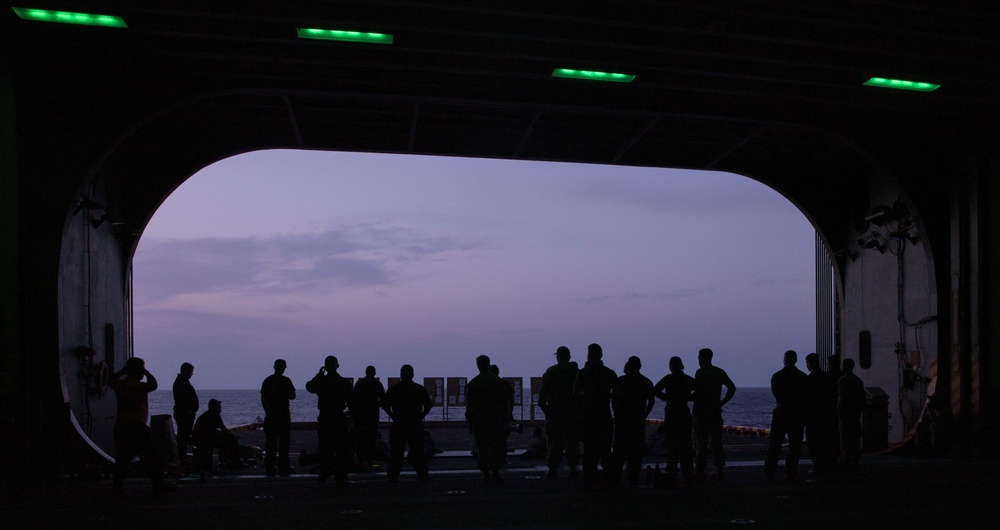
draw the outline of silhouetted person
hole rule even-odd
[[[842,363],[840,354],[831,354],[827,360],[827,365],[830,377],[832,380],[836,391],[837,384],[842,376],[843,374],[841,366]],[[834,456],[839,463],[840,455],[840,436],[839,415],[838,417],[835,428],[834,437],[835,441],[834,446]]]
[[[389,434],[389,449],[390,453],[387,472],[389,482],[397,481],[402,468],[405,448],[409,447],[408,458],[415,470],[419,481],[426,482],[429,478],[427,456],[425,448],[424,419],[433,406],[433,402],[425,387],[414,382],[414,369],[408,364],[400,368],[400,381],[386,390],[382,406],[392,422]]]
[[[542,377],[542,383],[538,396],[538,403],[545,416],[545,432],[548,440],[547,457],[548,471],[547,476],[554,479],[557,475],[562,455],[565,454],[569,465],[570,477],[576,477],[579,457],[579,415],[573,392],[575,381],[579,371],[577,363],[570,361],[571,356],[570,349],[561,345],[555,352],[557,363],[546,370]]]
[[[605,467],[609,467],[611,454],[613,422],[610,404],[612,387],[616,384],[617,376],[615,372],[605,366],[602,360],[603,354],[601,345],[591,343],[588,347],[587,365],[579,371],[574,387],[574,392],[580,411],[580,434],[583,447],[583,480],[591,484],[598,479],[598,463]]]
[[[196,471],[211,471],[213,467],[213,450],[218,447],[220,464],[230,469],[241,469],[245,467],[241,462],[239,456],[239,438],[226,427],[221,417],[221,401],[211,398],[208,403],[208,409],[197,418],[192,431],[192,444],[196,445],[194,462]]]
[[[466,385],[466,417],[473,434],[478,454],[479,466],[486,482],[502,483],[503,479],[498,472],[506,456],[505,451],[510,412],[510,385],[490,371],[490,360],[488,356],[480,355],[475,359],[479,373]]]
[[[345,410],[352,397],[352,386],[350,381],[338,374],[339,363],[336,357],[327,355],[324,365],[319,371],[306,385],[307,392],[317,394],[319,414],[317,421],[321,466],[318,481],[322,485],[331,474],[335,475],[336,485],[347,486],[347,476],[350,457],[350,444],[347,419]]]
[[[612,389],[612,406],[614,413],[614,443],[608,479],[611,486],[617,485],[620,479],[622,464],[627,462],[626,475],[629,486],[637,488],[645,449],[646,418],[655,404],[655,396],[653,383],[640,373],[641,361],[637,356],[631,356],[625,364],[624,375],[618,378]]]
[[[699,367],[695,375],[696,388],[693,405],[693,414],[696,443],[696,472],[699,477],[703,477],[706,470],[709,450],[713,453],[717,479],[724,478],[725,455],[722,443],[722,407],[729,402],[736,391],[736,387],[725,371],[712,364],[713,353],[712,349],[704,348],[698,352]],[[723,386],[727,389],[724,397],[720,398]]]
[[[804,358],[808,372],[808,408],[806,412],[806,424],[809,453],[814,465],[814,474],[821,476],[836,469],[837,461],[838,428],[837,423],[837,390],[836,381],[825,371],[819,368],[819,356],[815,353],[810,353]]]
[[[354,447],[359,465],[365,468],[370,468],[374,465],[375,445],[378,433],[379,417],[379,411],[382,406],[386,391],[383,385],[376,377],[376,370],[374,366],[367,366],[366,375],[355,383],[352,402],[350,404],[351,414],[353,423]]]
[[[525,450],[520,457],[521,460],[528,460],[536,458],[544,458],[548,453],[548,441],[544,433],[543,429],[535,426],[530,437],[525,443]]]
[[[861,379],[853,373],[855,365],[854,359],[843,359],[842,366],[843,374],[838,381],[838,412],[840,435],[840,448],[841,468],[849,470],[857,467],[859,463],[861,450],[861,417],[867,402],[865,387]]]
[[[513,412],[515,401],[515,389],[513,385],[505,380],[508,390],[508,394],[507,399],[509,407],[507,422],[507,433],[504,439],[504,443],[503,454],[506,455],[508,451],[508,444],[512,425],[516,425],[514,422]],[[500,371],[499,366],[495,364],[490,364],[490,372],[499,377],[500,377]],[[503,463],[507,463],[506,458],[505,458]]]
[[[276,359],[273,364],[274,372],[263,381],[261,388],[261,402],[265,412],[264,428],[265,434],[265,467],[266,473],[271,474],[278,472],[283,476],[288,475],[291,471],[289,456],[291,432],[290,400],[295,400],[296,392],[292,381],[284,375],[287,365],[284,359]]]
[[[779,460],[784,438],[788,436],[788,450],[785,462],[785,477],[790,480],[795,477],[800,457],[808,398],[808,376],[796,367],[797,353],[791,349],[783,354],[783,368],[774,374],[771,379],[771,390],[777,404],[773,410],[768,449],[764,463],[765,473],[768,478],[773,478]]]
[[[113,433],[116,449],[113,477],[113,494],[124,495],[124,482],[133,456],[139,456],[140,466],[144,473],[149,476],[157,493],[169,490],[173,488],[163,482],[163,473],[153,454],[151,434],[148,424],[148,394],[158,387],[156,379],[145,368],[144,360],[135,356],[127,360],[123,368],[111,376],[108,385],[115,391],[117,406],[117,414]]]
[[[667,461],[666,472],[676,473],[679,463],[682,474],[689,482],[693,476],[693,456],[692,435],[693,421],[688,402],[692,400],[695,387],[695,379],[683,373],[684,367],[680,357],[670,357],[669,368],[671,373],[663,377],[654,387],[654,391],[659,398],[665,401],[664,421],[667,450]]]
[[[180,372],[173,383],[172,390],[174,401],[173,415],[177,425],[176,437],[179,462],[184,463],[186,456],[188,443],[199,406],[198,396],[190,380],[194,371],[194,366],[186,362],[180,366]]]

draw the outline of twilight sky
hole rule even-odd
[[[166,200],[145,229],[134,258],[135,353],[166,386],[184,360],[196,366],[193,384],[201,389],[258,388],[276,357],[288,360],[288,375],[300,390],[330,353],[339,357],[342,375],[358,378],[371,363],[382,378],[398,375],[400,364],[413,364],[417,377],[475,376],[474,356],[488,354],[506,376],[541,376],[559,345],[567,345],[582,367],[588,343],[601,343],[606,364],[620,374],[628,355],[640,356],[644,374],[655,382],[667,372],[668,357],[678,355],[693,376],[698,348],[709,347],[738,386],[766,386],[788,348],[804,354],[815,349],[814,230],[799,210],[776,192],[748,178],[727,173],[497,160],[302,151],[261,151],[220,161],[192,176]]]

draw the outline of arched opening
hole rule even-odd
[[[97,446],[109,447],[114,401],[88,388],[94,376],[87,368],[102,357],[113,366],[131,354],[131,259],[142,229],[165,198],[186,179],[215,160],[260,149],[296,146],[296,136],[280,132],[286,114],[260,114],[258,106],[282,101],[271,94],[225,93],[186,102],[155,116],[110,148],[90,173],[66,219],[60,250],[59,341],[63,394],[72,411],[86,411],[86,422],[70,414],[86,438],[104,437]],[[871,209],[900,200],[909,204],[920,236],[924,236],[917,199],[911,199],[874,156],[840,136],[817,129],[780,123],[758,127],[746,122],[745,139],[699,166],[748,176],[776,190],[795,203],[816,228],[818,246],[832,258],[831,289],[837,293],[831,315],[839,319],[833,332],[836,351],[857,359],[860,331],[872,330],[872,347],[877,353],[869,379],[889,396],[889,411],[898,411],[900,391],[907,392],[913,404],[923,403],[924,385],[904,388],[904,368],[891,347],[906,330],[899,327],[897,305],[901,299],[919,309],[906,311],[930,319],[938,305],[931,241],[943,237],[939,230],[912,247],[906,261],[907,295],[900,299],[895,282],[898,261],[873,257],[856,263],[850,259],[864,249],[861,240],[867,227],[859,226]],[[375,142],[392,139],[375,135],[366,151],[388,153],[446,154],[473,157],[492,156],[486,126],[468,123],[469,141],[448,150],[407,148]],[[578,163],[615,163],[611,167],[633,167],[582,149],[564,153],[552,151],[549,157],[520,151],[530,134],[510,141],[510,160],[545,159]],[[539,112],[536,119],[516,120],[530,132],[542,122],[567,128],[573,123],[562,115]],[[936,359],[939,347],[935,324],[921,326],[926,359]],[[899,413],[888,419],[891,439],[900,439],[906,431]],[[308,147],[342,151],[358,151],[350,142],[332,141]],[[189,141],[173,132],[191,128],[212,141]],[[599,125],[607,116],[582,112],[575,116]],[[718,122],[691,116],[679,119],[713,128]],[[233,115],[247,121],[240,134],[231,134]],[[566,144],[538,136],[538,146],[560,146]],[[646,165],[661,168],[672,164],[652,157]],[[864,284],[864,301],[852,293],[853,286]],[[819,158],[802,158],[802,149],[823,153]],[[923,381],[930,378],[929,361],[920,368]],[[158,148],[165,142],[178,148],[169,153]],[[420,120],[431,120],[426,108],[421,107]],[[79,351],[95,351],[95,357],[83,358]],[[443,110],[433,120],[451,115]],[[863,308],[868,321],[859,320]],[[865,270],[863,277],[851,272]],[[873,277],[878,289],[870,288]],[[466,104],[451,110],[465,110]],[[781,157],[794,155],[790,162]]]
[[[400,364],[413,364],[419,377],[472,376],[475,354],[488,353],[507,376],[540,377],[558,345],[568,345],[581,362],[588,342],[602,343],[607,364],[619,372],[629,355],[642,357],[646,374],[655,380],[667,373],[667,358],[678,354],[694,374],[697,349],[709,346],[740,387],[766,387],[787,348],[806,353],[816,350],[814,228],[793,204],[761,183],[731,173],[482,159],[304,151],[258,151],[220,161],[194,175],[165,200],[146,227],[134,257],[135,352],[163,374],[162,389],[184,361],[196,365],[195,383],[202,389],[254,389],[277,356],[288,360],[288,375],[301,387],[329,353],[339,356],[343,375],[358,378],[371,363],[382,377],[397,375]]]

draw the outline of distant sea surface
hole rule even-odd
[[[759,428],[769,428],[774,400],[769,388],[741,387],[723,410],[723,420],[726,425]],[[222,401],[222,419],[230,427],[252,423],[263,416],[259,390],[210,390],[196,389],[200,402],[199,414],[206,410],[209,398]],[[301,422],[315,421],[317,416],[317,397],[299,388],[296,399],[290,403],[292,421]],[[158,390],[149,395],[150,415],[163,414],[172,415],[173,401],[171,390]],[[433,421],[464,421],[464,407],[450,407],[446,410],[441,406],[434,406],[427,419]],[[519,419],[531,419],[531,403],[525,403],[523,407],[515,407],[514,416]],[[663,402],[658,400],[650,418],[663,419]],[[544,417],[537,408],[534,415],[538,420]],[[381,421],[388,421],[383,412]]]

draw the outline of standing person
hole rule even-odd
[[[683,373],[684,367],[682,360],[675,355],[669,359],[669,369],[671,373],[663,377],[654,387],[654,391],[659,398],[665,401],[664,419],[667,448],[667,473],[675,474],[679,465],[684,477],[689,483],[693,477],[692,415],[687,402],[692,400],[695,387],[695,379]]]
[[[331,474],[335,475],[336,485],[342,487],[347,486],[347,477],[350,454],[350,445],[347,418],[345,410],[351,399],[352,389],[350,381],[338,374],[339,362],[335,356],[326,356],[324,365],[306,385],[307,392],[317,394],[319,414],[317,421],[321,467],[318,483],[322,485]]]
[[[287,365],[285,360],[279,358],[273,362],[274,373],[263,380],[261,388],[261,402],[265,412],[264,428],[265,434],[265,472],[272,475],[277,471],[282,476],[288,476],[291,471],[289,456],[291,424],[290,409],[290,400],[294,400],[296,396],[295,388],[291,380],[284,375]]]
[[[793,480],[796,474],[800,456],[805,422],[805,414],[808,398],[808,376],[796,367],[797,353],[790,349],[783,355],[783,368],[774,374],[771,379],[771,390],[777,404],[773,410],[768,449],[764,462],[765,474],[771,480],[775,473],[780,456],[783,440],[787,434],[788,440],[788,451],[785,462],[785,477],[789,480]]]
[[[507,399],[509,406],[507,420],[507,429],[504,438],[503,454],[505,455],[503,462],[505,464],[509,463],[506,458],[509,446],[508,443],[511,432],[512,432],[511,427],[515,425],[513,414],[515,403],[515,389],[512,383],[505,381],[508,391]],[[490,372],[500,378],[500,371],[499,366],[495,364],[490,364]]]
[[[864,384],[860,378],[853,373],[855,361],[849,358],[842,361],[842,368],[843,374],[838,381],[838,410],[840,437],[840,456],[842,469],[851,470],[857,467],[860,459],[861,445],[861,417],[867,402],[867,398]]]
[[[580,410],[580,432],[583,445],[583,480],[590,484],[597,480],[599,462],[604,468],[610,464],[612,441],[613,421],[610,406],[612,388],[617,380],[617,374],[611,369],[606,367],[602,361],[603,353],[601,345],[591,343],[588,347],[587,364],[579,371],[574,387],[574,394]]]
[[[819,356],[815,353],[809,353],[805,358],[808,375],[808,407],[806,413],[806,424],[809,453],[814,465],[814,475],[823,476],[836,469],[837,452],[836,447],[838,443],[837,390],[836,382],[829,373],[819,368]]]
[[[610,471],[608,475],[609,485],[616,486],[619,482],[623,463],[627,461],[626,472],[627,480],[630,487],[637,488],[645,449],[646,419],[655,404],[655,396],[653,383],[640,373],[641,361],[637,356],[631,356],[625,364],[624,375],[618,378],[612,390],[612,407],[614,411],[614,443]]]
[[[475,358],[479,373],[466,385],[466,417],[475,440],[480,468],[483,473],[485,482],[504,483],[499,471],[506,456],[505,450],[510,411],[509,384],[490,371],[490,358],[484,354]]]
[[[724,370],[712,365],[713,351],[707,347],[698,352],[699,367],[695,375],[696,388],[694,396],[693,413],[695,436],[697,445],[696,456],[696,473],[699,478],[705,477],[709,450],[713,453],[716,472],[715,476],[720,480],[724,478],[725,455],[721,439],[723,422],[722,415],[722,407],[730,401],[736,390],[736,386]],[[725,396],[720,399],[721,392],[723,387],[727,388]]]
[[[383,404],[386,392],[384,386],[376,377],[376,370],[374,366],[367,366],[365,377],[361,378],[355,383],[352,401],[350,405],[353,423],[354,443],[355,454],[359,465],[366,469],[371,469],[374,464],[375,446],[378,435],[379,411]]]
[[[390,455],[387,473],[387,477],[390,482],[397,482],[402,468],[405,447],[409,447],[408,458],[417,474],[418,481],[426,483],[429,479],[428,466],[424,434],[424,419],[434,405],[425,387],[414,382],[414,368],[407,364],[400,368],[400,381],[388,389],[382,401],[382,408],[392,421],[389,434],[389,445]]]
[[[538,396],[538,403],[545,416],[545,428],[548,441],[547,452],[548,478],[558,477],[558,469],[563,454],[565,453],[569,466],[570,477],[576,477],[579,455],[578,412],[573,393],[574,384],[579,370],[576,362],[570,361],[571,353],[567,346],[559,346],[555,353],[557,363],[546,370],[542,377],[542,383]]]
[[[183,464],[186,460],[188,443],[199,406],[198,396],[190,381],[194,371],[194,365],[184,361],[180,367],[180,371],[175,380],[172,387],[174,402],[173,412],[177,427],[176,437],[178,450],[178,459]]]
[[[158,384],[154,376],[146,370],[144,362],[141,358],[134,357],[127,360],[123,368],[111,376],[108,384],[115,391],[117,406],[116,422],[113,431],[116,449],[113,477],[113,493],[117,496],[124,495],[124,482],[133,456],[139,456],[140,466],[152,481],[155,493],[165,492],[175,488],[163,482],[163,473],[154,457],[150,430],[147,424],[148,418],[148,394],[157,389]]]

